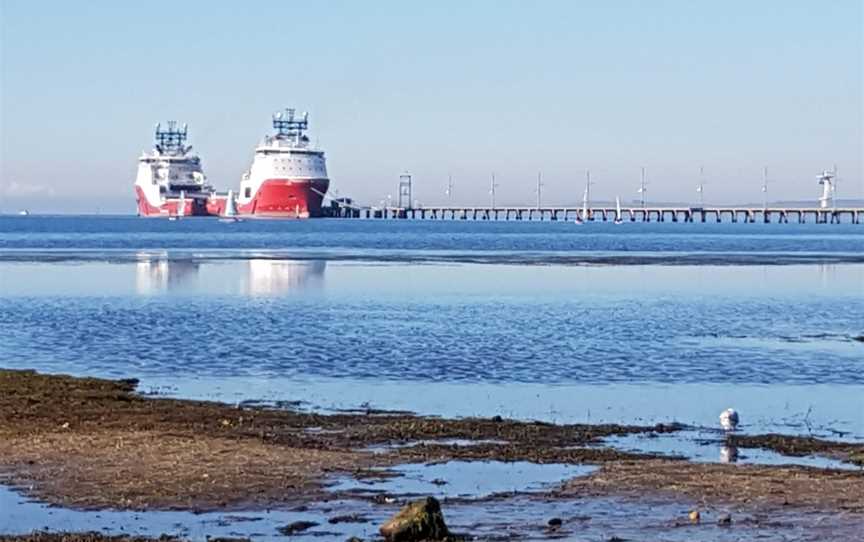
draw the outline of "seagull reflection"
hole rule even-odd
[[[719,459],[720,463],[737,463],[739,454],[738,449],[736,446],[723,445],[720,450],[720,457]]]
[[[318,286],[323,282],[323,277],[326,266],[326,261],[320,260],[283,260],[253,259],[248,262],[249,267],[248,294],[253,296],[262,295],[276,295]]]
[[[171,260],[167,259],[161,259],[138,261],[136,268],[136,289],[139,294],[149,294],[167,291],[187,289],[194,283],[198,276],[200,264],[190,260]]]

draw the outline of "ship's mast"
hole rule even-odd
[[[177,121],[172,120],[167,122],[167,128],[163,129],[161,123],[157,123],[155,129],[155,148],[161,154],[176,156],[186,154],[192,148],[185,145],[187,139],[188,131],[187,125],[183,124],[179,129],[177,126]]]
[[[283,111],[277,112],[273,114],[273,127],[276,132],[276,139],[292,139],[299,143],[303,136],[303,132],[308,129],[308,112],[304,112],[301,117],[295,115],[295,108],[287,108]]]

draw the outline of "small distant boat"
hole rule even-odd
[[[587,201],[588,195],[588,191],[587,186],[583,196],[583,204],[581,218],[578,212],[574,223],[578,225],[582,224],[588,220],[588,206]]]
[[[29,216],[30,214],[29,210],[25,209],[23,209],[18,212],[19,217],[20,216]]]
[[[229,190],[226,200],[225,207],[222,217],[218,218],[220,222],[233,223],[243,221],[237,215],[236,201],[234,195],[233,190]]]
[[[620,197],[616,197],[616,212],[615,217],[614,224],[622,224],[623,222],[622,217],[622,213],[620,201]]]
[[[180,197],[177,203],[176,210],[174,215],[169,216],[169,220],[173,221],[181,219],[185,216],[186,200],[185,191],[181,191]]]

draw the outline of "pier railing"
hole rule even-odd
[[[620,220],[627,222],[692,222],[771,223],[844,223],[861,224],[864,217],[864,208],[848,207],[824,208],[808,207],[661,207],[621,207]],[[603,222],[616,220],[617,209],[613,206],[595,206],[587,208],[587,213],[580,207],[519,207],[441,206],[411,208],[389,207],[362,207],[353,206],[328,209],[330,216],[345,218],[439,220],[528,220]]]

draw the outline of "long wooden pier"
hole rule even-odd
[[[830,224],[844,223],[861,224],[864,220],[864,208],[846,207],[826,208],[810,207],[629,207],[621,206],[621,220],[627,222],[674,222],[691,223],[695,222],[768,223],[811,223]],[[589,207],[586,213],[579,207],[507,207],[447,206],[408,208],[390,207],[355,207],[335,206],[328,209],[328,216],[343,218],[437,220],[466,220],[567,221],[610,222],[616,219],[616,206],[599,206]]]

